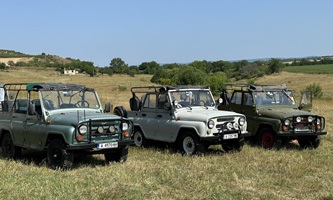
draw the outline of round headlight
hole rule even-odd
[[[115,127],[114,126],[110,126],[108,130],[110,131],[108,132],[112,132],[110,133],[115,132]]]
[[[313,121],[313,117],[311,116],[308,117],[308,122],[312,122]]]
[[[97,132],[101,134],[102,133],[104,132],[104,128],[101,126],[100,125],[97,129]]]
[[[124,131],[128,130],[128,124],[126,123],[122,123],[122,130]]]
[[[81,125],[80,127],[79,125],[78,131],[80,135],[85,135],[86,134],[88,129],[86,125]]]
[[[285,127],[286,126],[289,126],[290,124],[290,120],[288,119],[287,118],[284,122]]]
[[[320,125],[321,121],[320,118],[317,118],[316,123],[318,125]]]
[[[233,126],[232,123],[228,122],[230,123],[227,123],[227,129],[230,130],[234,127]]]
[[[214,122],[213,120],[209,120],[208,123],[208,128],[210,129],[214,128],[215,123]]]
[[[296,117],[296,122],[301,122],[301,117],[297,116],[299,117]]]
[[[244,125],[246,121],[244,117],[240,117],[238,121],[239,125],[242,126]]]
[[[239,129],[239,125],[236,121],[233,125],[234,130],[235,129]]]

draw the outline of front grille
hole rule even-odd
[[[78,127],[82,125],[83,124],[87,126],[88,130],[86,134],[84,135],[84,139],[79,141],[82,142],[89,142],[103,140],[122,140],[123,136],[122,123],[126,122],[129,123],[129,121],[121,120],[123,119],[111,120],[104,120],[106,119],[100,120],[91,120],[90,118],[90,120],[83,122],[82,121]],[[78,131],[76,131],[78,136],[79,135]],[[111,125],[114,128],[110,128]]]

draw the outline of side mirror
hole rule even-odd
[[[223,103],[223,99],[222,98],[218,98],[220,99],[216,100],[216,104],[217,106]]]
[[[28,106],[28,115],[34,115],[35,113],[35,107],[33,103],[32,105],[31,101]]]
[[[104,113],[108,113],[111,112],[113,106],[112,105],[110,102],[106,103],[105,106]]]

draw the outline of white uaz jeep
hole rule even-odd
[[[133,96],[130,100],[130,105],[131,111],[126,112],[123,106],[115,106],[114,113],[128,118],[134,122],[134,133],[133,137],[135,145],[139,147],[144,145],[147,141],[160,141],[179,145],[180,149],[185,153],[191,155],[206,149],[211,145],[222,144],[222,148],[226,151],[241,151],[244,144],[244,136],[251,136],[247,131],[247,125],[246,118],[243,114],[227,111],[219,111],[217,108],[210,90],[208,86],[180,86],[174,87],[153,86],[149,87],[133,87],[131,90]]]

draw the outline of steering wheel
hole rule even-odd
[[[85,100],[83,100],[76,102],[74,105],[74,107],[89,107],[89,103]]]

